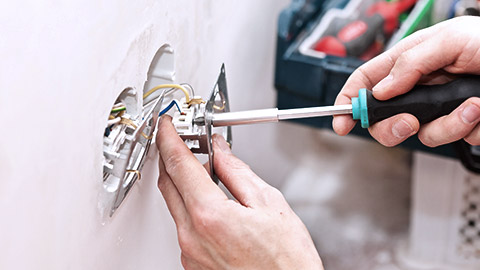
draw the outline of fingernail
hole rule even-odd
[[[379,92],[383,91],[390,85],[393,80],[393,76],[394,75],[390,74],[388,76],[383,79],[373,87],[372,91],[375,92]]]
[[[222,136],[217,135],[213,137],[214,141],[217,145],[220,150],[225,153],[231,153],[231,150],[229,145]]]
[[[467,124],[471,124],[477,121],[480,117],[480,108],[473,104],[470,104],[466,107],[465,107],[463,111],[461,116],[463,121]]]
[[[398,121],[392,126],[392,132],[394,136],[400,139],[402,139],[409,136],[410,135],[414,132],[413,128],[404,120],[403,119]]]

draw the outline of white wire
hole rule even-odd
[[[115,104],[112,108],[113,109],[120,108],[118,107],[122,107],[125,105],[121,103],[119,103]]]
[[[116,124],[120,122],[121,121],[121,117],[117,117],[113,119],[107,121],[107,124],[108,126]]]
[[[145,100],[144,99],[144,103],[143,107],[145,111],[149,106],[153,105],[154,101],[155,101],[163,95],[164,97],[169,95],[175,92],[176,89],[172,88],[168,89],[167,89],[161,92],[160,95],[156,96],[156,97],[149,100],[145,102]]]
[[[190,91],[190,93],[192,97],[192,99],[195,95],[193,88],[190,84],[186,83],[181,83],[183,84],[179,84],[189,89]]]

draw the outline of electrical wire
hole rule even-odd
[[[164,90],[161,95],[162,96],[170,94],[175,90],[181,90],[185,95],[186,103],[189,104],[193,101],[193,104],[198,104],[205,102],[201,99],[192,99],[186,89],[187,87],[190,91],[191,95],[194,96],[194,89],[190,84],[186,83],[179,84],[164,84],[156,86],[146,92],[143,96],[144,100],[146,98],[156,91],[160,89],[169,88],[168,90]],[[126,107],[122,103],[118,103],[113,106],[107,125],[112,126],[116,124],[123,124],[128,125],[136,129],[137,127],[132,120],[121,117],[126,111]],[[160,116],[166,113],[175,105],[180,113],[182,113],[178,100],[173,99],[167,107],[160,112],[159,115]],[[148,136],[142,132],[141,135],[147,139],[149,139],[153,136]],[[116,113],[116,115],[112,115]]]
[[[126,118],[121,118],[121,121],[119,123],[131,126],[132,128],[137,129],[137,127],[135,123],[131,120]],[[153,138],[153,134],[149,136],[147,135],[143,132],[141,134],[144,138],[148,140]]]
[[[137,176],[137,180],[140,180],[141,179],[141,175],[140,171],[136,170],[135,170],[130,169],[125,171],[128,173],[135,173]]]
[[[126,108],[124,105],[123,107],[113,108],[112,107],[111,113],[115,113],[123,111],[127,110],[126,109]]]
[[[171,94],[178,89],[170,88],[169,89],[163,90],[161,94],[159,95],[159,99],[162,99],[162,98]],[[152,99],[146,102],[144,101],[143,107],[145,111],[146,106],[147,107],[148,107],[158,100],[158,99]]]
[[[126,111],[124,110],[120,112],[116,115],[116,117],[120,117],[124,115]]]
[[[213,108],[217,110],[224,110],[226,105],[224,100],[223,99],[222,106],[221,107],[217,105],[213,105]]]
[[[190,84],[186,83],[182,83],[179,85],[186,86],[188,89],[189,87],[190,93],[191,91],[191,96],[195,96],[195,93],[193,88]]]
[[[159,113],[159,117],[160,116],[164,114],[170,110],[173,106],[174,105],[176,105],[177,108],[180,113],[182,114],[182,112],[178,103],[178,101],[174,100],[172,100],[170,104],[164,109]]]
[[[115,124],[120,123],[121,119],[121,117],[116,117],[116,118],[108,120],[107,123],[108,126],[114,125]]]
[[[163,88],[173,88],[181,90],[185,95],[187,105],[190,101],[190,96],[188,92],[182,85],[176,84],[163,84],[154,87],[145,93],[143,96],[144,99],[156,91]]]
[[[166,90],[161,94],[164,95],[168,95],[172,93],[173,91],[171,90],[182,90],[182,91],[185,95],[186,99],[186,103],[190,105],[195,104],[197,104],[206,103],[201,99],[190,98],[195,96],[194,88],[189,84],[187,83],[181,83],[180,85],[170,84],[159,85],[151,89],[145,93],[143,97],[144,99],[159,89],[166,88],[171,88],[167,90]],[[115,107],[121,104],[116,104],[112,110],[111,113],[119,112],[124,110],[125,112],[126,108],[125,106],[119,107]],[[156,100],[152,100],[143,105],[145,106],[144,107],[148,106],[151,103],[155,101]],[[187,87],[190,91],[190,96],[186,90],[186,89]],[[180,86],[178,87],[173,87],[175,86]]]

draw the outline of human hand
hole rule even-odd
[[[157,144],[160,154],[159,166],[160,172],[158,184],[177,227],[179,245],[182,251],[181,258],[184,269],[323,269],[321,261],[310,236],[304,225],[289,206],[280,192],[259,178],[241,161],[232,154],[228,145],[221,136],[214,136],[213,142],[215,171],[220,180],[236,199],[236,201],[228,199],[224,192],[212,181],[207,171],[199,162],[178,136],[168,116],[160,118]]]
[[[374,97],[380,100],[386,100],[410,91],[415,84],[439,84],[447,82],[459,74],[480,74],[480,33],[477,29],[480,25],[480,17],[459,17],[433,26],[415,33],[401,41],[397,45],[358,68],[349,78],[337,97],[335,104],[351,104],[351,97],[356,97],[360,88],[372,89]],[[480,98],[474,97],[467,100],[452,112],[420,127],[418,120],[412,114],[399,114],[384,120],[369,128],[369,132],[377,141],[386,146],[395,146],[418,132],[418,137],[423,144],[433,147],[462,139],[473,145],[480,145],[480,128],[478,124],[480,120]],[[355,125],[355,121],[349,116],[334,116],[333,127],[336,133],[342,136],[348,134]]]

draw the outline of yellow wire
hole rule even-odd
[[[137,180],[140,180],[141,178],[141,173],[137,170],[126,170],[126,172],[131,173],[136,173],[137,177]]]
[[[154,87],[145,93],[143,96],[144,100],[146,98],[154,92],[160,89],[167,88],[173,88],[181,90],[185,95],[187,105],[190,101],[190,96],[188,92],[183,86],[176,84],[163,84]]]
[[[217,110],[221,110],[225,109],[225,101],[223,101],[222,106],[223,107],[216,106],[218,105],[213,105],[213,108]]]

